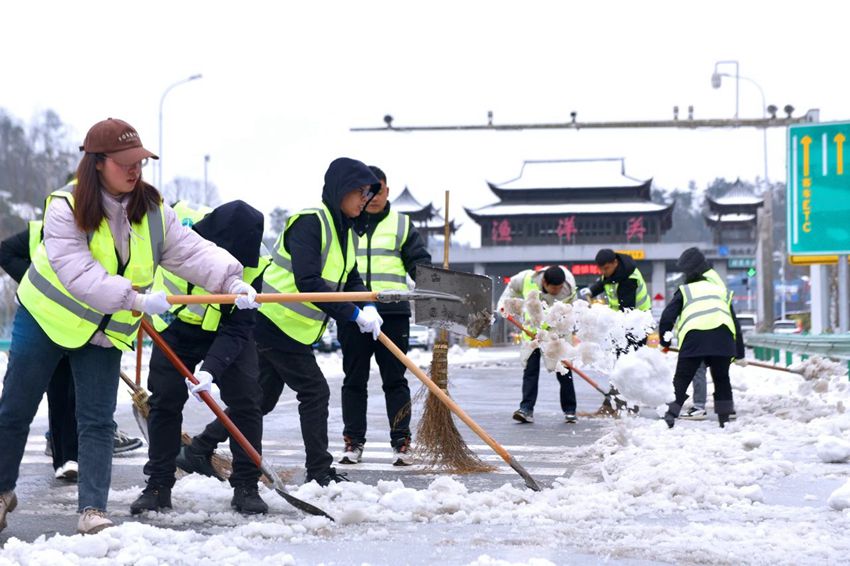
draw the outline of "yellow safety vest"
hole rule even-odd
[[[636,309],[643,311],[648,311],[651,307],[651,301],[646,286],[645,281],[639,270],[635,268],[628,278],[637,281],[636,300]],[[614,310],[619,311],[620,304],[617,291],[619,283],[611,281],[604,283],[604,288],[608,301],[609,307]]]
[[[162,315],[156,315],[152,317],[154,326],[158,332],[162,332],[177,318],[188,324],[199,325],[206,331],[215,332],[219,327],[223,307],[235,308],[233,305],[209,304],[188,304],[186,305],[173,305],[170,310]],[[196,286],[160,267],[155,274],[154,290],[163,291],[168,295],[206,295],[211,293],[200,286]],[[260,257],[257,266],[243,266],[243,280],[251,285],[260,276],[271,261],[271,257]]]
[[[179,220],[182,225],[190,227],[202,219],[211,212],[213,209],[207,206],[201,205],[193,205],[187,201],[181,200],[174,204],[173,208]]]
[[[735,338],[736,334],[734,322],[731,315],[731,294],[724,288],[708,281],[698,281],[678,287],[683,297],[683,307],[678,319],[676,330],[679,346],[681,347],[688,332],[692,330],[709,330],[725,325]]]
[[[28,221],[28,243],[30,258],[34,256],[37,248],[43,238],[43,221],[39,220]]]
[[[394,290],[408,290],[404,264],[401,257],[401,249],[409,233],[410,221],[407,215],[391,210],[386,216],[376,227],[371,237],[355,237],[356,241],[358,269],[371,291]]]
[[[28,310],[52,341],[64,348],[75,349],[85,346],[98,330],[102,330],[112,344],[122,350],[131,350],[137,333],[141,316],[135,316],[128,310],[122,310],[112,314],[103,313],[75,298],[62,284],[49,262],[44,244],[40,241],[32,257],[32,263],[20,284],[17,295],[19,302]],[[131,225],[132,232],[139,236],[129,238],[130,250],[128,264],[121,265],[108,221],[104,218],[97,230],[87,235],[91,254],[110,275],[120,275],[130,280],[135,289],[145,290],[152,285],[156,266],[160,263],[165,233],[164,213],[161,205],[148,212],[140,222]],[[70,191],[60,190],[52,193],[46,200],[45,211],[53,199],[60,198],[66,200],[73,210],[74,198]]]
[[[284,244],[286,230],[301,216],[312,214],[319,219],[321,226],[321,258],[322,266],[321,277],[332,290],[339,291],[344,287],[348,274],[355,268],[356,261],[352,230],[348,229],[347,247],[344,255],[334,225],[331,213],[324,203],[318,208],[305,209],[290,217],[283,232],[279,236],[272,254],[272,262],[264,273],[263,293],[288,293],[299,292],[292,270],[291,257]],[[259,310],[283,332],[298,342],[309,345],[318,341],[324,332],[328,316],[311,302],[293,302],[291,303],[263,303]]]

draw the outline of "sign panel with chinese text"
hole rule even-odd
[[[841,254],[850,254],[850,170],[846,171],[845,144],[850,136],[850,122],[793,125],[788,128],[788,179],[787,186],[788,250],[790,254],[810,255]]]

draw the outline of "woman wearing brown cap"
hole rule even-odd
[[[0,461],[0,530],[6,527],[6,515],[18,505],[14,492],[30,425],[60,357],[67,356],[73,371],[77,402],[79,452],[78,533],[92,534],[112,525],[106,514],[111,475],[113,422],[122,351],[131,350],[139,327],[140,313],[164,313],[170,306],[163,292],[146,294],[136,290],[150,288],[157,265],[213,292],[247,294],[250,300],[243,306],[254,306],[255,290],[242,280],[242,267],[232,256],[181,224],[173,210],[164,204],[158,191],[141,178],[145,160],[158,157],[143,147],[137,131],[124,121],[110,118],[93,125],[80,148],[85,153],[77,168],[78,184],[50,194],[45,205],[43,236],[16,294],[20,305],[14,320],[8,366],[0,399],[0,444],[4,453]]]

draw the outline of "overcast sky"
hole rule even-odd
[[[717,60],[738,60],[741,74],[760,83],[768,104],[793,104],[797,114],[819,107],[822,121],[850,120],[849,80],[846,68],[848,6],[842,2],[459,2],[219,2],[215,1],[73,2],[30,0],[3,3],[0,42],[0,106],[26,123],[44,109],[55,109],[79,142],[92,124],[111,115],[133,123],[149,150],[158,151],[160,99],[167,86],[199,72],[204,78],[174,88],[165,99],[163,125],[163,181],[182,176],[204,179],[204,155],[210,155],[209,180],[219,187],[223,200],[242,198],[267,213],[276,206],[293,210],[319,201],[326,165],[340,155],[382,166],[396,195],[407,185],[420,201],[442,204],[445,190],[451,190],[452,217],[464,206],[476,208],[495,201],[485,181],[501,182],[517,177],[523,160],[624,156],[628,174],[665,188],[686,187],[691,179],[703,187],[717,176],[753,180],[764,173],[762,131],[617,130],[427,133],[350,133],[351,126],[383,126],[382,116],[392,114],[396,125],[483,124],[492,109],[495,123],[566,122],[575,110],[580,121],[669,119],[676,104],[683,118],[693,103],[696,118],[731,118],[735,110],[735,81],[727,78],[717,91],[709,82]],[[770,180],[785,179],[785,131],[768,132]],[[762,103],[756,86],[740,81],[740,117],[761,117]],[[475,234],[472,221],[460,213],[464,240]]]

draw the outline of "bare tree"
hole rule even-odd
[[[177,177],[165,186],[162,192],[167,203],[172,204],[178,201],[183,200],[190,202],[197,205],[205,205],[213,208],[221,204],[218,188],[214,183],[207,183],[205,188],[204,181],[185,177]]]

